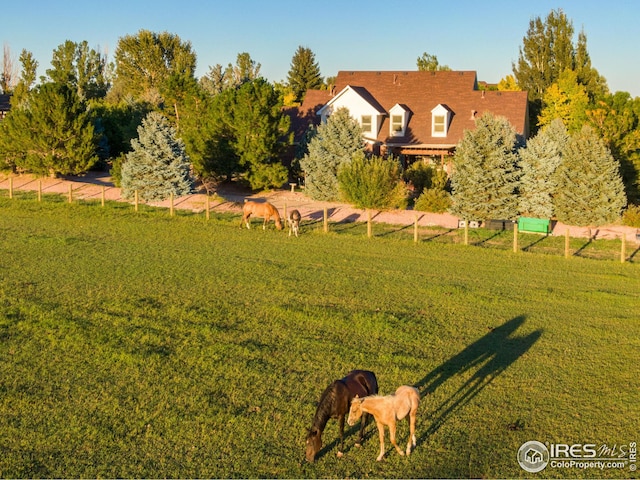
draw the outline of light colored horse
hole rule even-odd
[[[250,223],[249,219],[251,215],[264,218],[263,229],[266,230],[266,225],[269,220],[273,218],[277,229],[280,230],[283,228],[278,210],[269,202],[265,202],[245,201],[243,208],[243,215],[241,221],[241,225],[246,224],[247,228],[250,229]]]
[[[415,429],[416,413],[418,409],[420,397],[418,390],[411,386],[404,385],[399,387],[394,394],[385,396],[371,395],[363,398],[355,397],[352,401],[347,422],[352,427],[363,413],[369,413],[373,415],[379,432],[380,444],[380,453],[376,460],[381,461],[385,453],[384,427],[388,425],[391,442],[400,455],[405,455],[397,444],[395,439],[396,427],[396,419],[401,420],[409,414],[410,434],[406,449],[406,455],[411,454],[411,446],[416,447]]]
[[[297,238],[298,237],[299,227],[301,219],[301,214],[297,209],[293,209],[288,213],[287,218],[287,222],[289,225],[289,237],[293,232]]]

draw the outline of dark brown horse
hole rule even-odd
[[[336,380],[329,385],[322,394],[310,429],[306,439],[306,460],[313,463],[317,454],[322,447],[321,435],[330,417],[339,420],[340,446],[338,452],[339,457],[343,455],[343,440],[345,416],[349,410],[352,399],[356,396],[362,397],[378,393],[378,383],[375,375],[372,371],[354,370],[340,380]],[[369,414],[364,413],[362,417],[357,447],[362,443],[365,428]]]

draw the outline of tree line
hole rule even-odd
[[[224,179],[243,179],[254,189],[279,187],[290,177],[305,176],[309,195],[328,187],[328,197],[346,194],[337,187],[338,171],[333,154],[311,143],[318,131],[309,130],[292,166],[282,164],[283,153],[293,145],[290,122],[282,106],[300,104],[307,89],[325,88],[333,79],[323,79],[312,50],[301,46],[294,53],[286,82],[270,83],[260,75],[260,66],[247,52],[238,54],[235,64],[209,66],[209,72],[199,79],[195,77],[196,55],[190,43],[173,34],[142,31],[119,38],[112,63],[85,42],[68,41],[54,49],[50,67],[36,84],[37,60],[26,49],[20,53],[20,75],[15,75],[5,46],[0,88],[11,95],[11,111],[0,125],[0,168],[8,170],[48,175],[81,173],[93,168],[110,166],[114,179],[126,186],[141,183],[138,172],[158,170],[157,162],[174,165],[176,192],[183,191],[196,177],[206,184]],[[511,74],[490,88],[527,90],[529,94],[533,151],[540,133],[560,119],[570,137],[581,135],[585,124],[604,147],[602,155],[613,158],[615,170],[621,175],[626,204],[637,205],[640,201],[638,178],[640,170],[640,100],[625,92],[610,93],[605,80],[590,63],[585,32],[580,31],[575,42],[573,24],[561,10],[553,10],[544,18],[532,18]],[[424,208],[457,208],[449,196],[464,186],[418,164],[404,171],[394,172],[413,192],[412,198]],[[551,167],[521,160],[520,155],[513,175],[523,181]],[[451,67],[440,64],[436,56],[425,53],[416,60],[418,70],[447,70]],[[355,165],[365,166],[378,161],[358,152]],[[529,188],[519,183],[518,196],[526,196]],[[391,204],[401,204],[397,188]],[[555,200],[560,196],[557,190],[545,192]],[[524,152],[521,138],[516,150]],[[369,189],[363,182],[356,190]],[[310,160],[325,155],[323,162]],[[484,171],[485,179],[495,174]],[[496,176],[508,177],[506,170]],[[458,147],[464,152],[464,139]]]

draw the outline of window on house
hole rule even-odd
[[[403,128],[403,116],[401,115],[392,115],[391,120],[391,128],[392,132],[402,132]]]
[[[365,115],[361,117],[361,126],[363,133],[371,133],[372,129],[372,117],[369,115]]]
[[[446,121],[446,116],[444,115],[434,115],[433,118],[433,130],[434,134],[443,134],[445,133]]]

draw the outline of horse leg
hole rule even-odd
[[[337,455],[339,458],[343,456],[343,452],[344,448],[343,444],[344,430],[345,417],[343,414],[339,419],[339,427],[340,443],[340,447],[338,452]]]
[[[241,224],[240,226],[242,229],[243,224],[246,224],[246,226],[249,230],[250,228],[249,220],[250,214],[243,214],[243,216],[241,220]]]
[[[409,416],[410,430],[410,434],[407,445],[406,450],[406,455],[410,455],[411,451],[411,446],[416,447],[415,425],[416,419],[416,415],[414,410],[412,410]]]
[[[384,424],[376,419],[376,423],[379,433],[380,447],[380,451],[379,455],[376,460],[381,461],[384,456],[385,452],[384,439]]]
[[[359,448],[363,442],[364,434],[364,432],[368,418],[369,413],[363,412],[361,419],[361,422],[359,436],[358,442],[354,445]]]
[[[390,440],[392,444],[395,448],[399,455],[403,456],[404,452],[401,450],[397,444],[396,439],[396,424],[395,420],[392,420],[389,424]]]
[[[266,230],[266,225],[270,217],[268,216],[270,215],[265,215],[263,225],[263,230]]]

